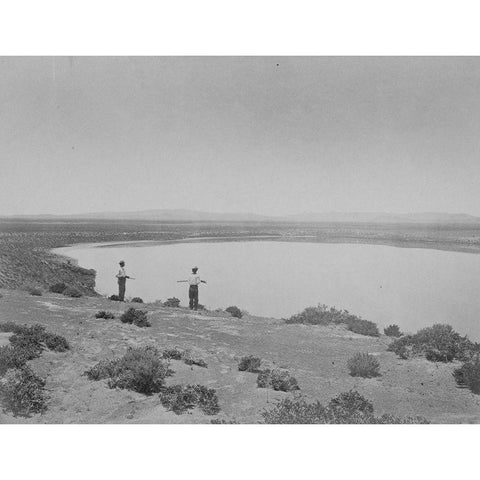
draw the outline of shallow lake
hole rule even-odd
[[[261,316],[286,317],[298,312],[305,307],[322,303],[344,309],[373,321],[382,327],[396,322],[403,330],[413,332],[420,328],[437,323],[450,323],[458,332],[480,340],[480,255],[466,253],[372,245],[265,241],[199,242],[161,244],[148,242],[129,244],[78,246],[56,249],[56,253],[74,258],[80,266],[97,270],[96,288],[99,293],[107,295],[117,292],[116,276],[119,260],[125,259],[127,274],[136,278],[127,282],[127,297],[141,296],[146,302],[175,296],[181,299],[182,305],[188,305],[188,284],[175,282],[189,277],[191,266],[199,266],[199,275],[209,283],[200,287],[200,302],[211,309],[236,305],[252,314]]]

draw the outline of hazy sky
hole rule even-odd
[[[182,208],[220,212],[230,211],[279,214],[309,211],[464,212],[480,216],[480,58],[257,57],[65,58],[44,57],[28,58],[0,58],[0,214],[73,213],[112,210],[120,211],[159,208]]]

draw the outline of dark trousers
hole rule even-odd
[[[189,290],[189,305],[190,309],[192,309],[197,310],[198,306],[198,285],[190,285]]]
[[[126,278],[118,278],[118,282],[119,292],[118,296],[120,301],[124,301],[126,286]]]

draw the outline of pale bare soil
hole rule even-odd
[[[12,321],[22,324],[38,323],[67,338],[73,349],[64,353],[45,352],[31,363],[32,368],[47,380],[46,388],[50,397],[46,413],[26,418],[0,412],[0,423],[209,423],[212,418],[195,409],[191,414],[177,415],[163,408],[157,395],[147,396],[130,391],[109,389],[104,381],[91,381],[81,374],[100,360],[122,355],[129,346],[154,345],[160,349],[176,346],[189,349],[208,363],[208,368],[190,367],[179,361],[170,362],[175,374],[167,379],[167,384],[198,383],[217,390],[221,412],[216,418],[234,419],[242,423],[260,422],[262,409],[270,407],[277,400],[294,395],[256,387],[256,374],[239,372],[237,368],[239,357],[251,354],[261,357],[265,367],[286,367],[298,380],[301,393],[311,400],[318,399],[323,403],[342,392],[354,388],[374,403],[376,414],[389,413],[397,415],[422,415],[433,423],[480,423],[480,397],[465,389],[458,389],[451,374],[456,364],[435,364],[422,359],[402,360],[386,350],[389,337],[372,338],[354,334],[341,327],[327,327],[286,324],[279,320],[247,316],[239,320],[222,313],[207,312],[193,313],[185,309],[171,309],[152,304],[122,304],[98,297],[69,298],[53,294],[33,297],[22,291],[0,290],[0,321]],[[347,359],[357,352],[370,352],[380,360],[382,376],[374,379],[351,378],[346,367]],[[114,320],[95,319],[94,314],[99,310],[109,310],[119,315],[129,306],[145,309],[153,326],[143,329]],[[1,334],[0,345],[8,343],[8,334]]]

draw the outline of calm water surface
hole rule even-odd
[[[82,246],[57,249],[57,253],[75,258],[80,266],[97,270],[97,292],[107,295],[117,292],[116,276],[119,260],[125,260],[127,273],[137,279],[127,282],[127,297],[140,296],[147,302],[175,296],[181,299],[183,305],[188,305],[188,286],[175,281],[188,278],[191,267],[197,265],[201,275],[209,284],[200,286],[200,302],[212,309],[234,305],[260,316],[286,317],[298,312],[307,306],[323,303],[347,310],[375,322],[381,326],[396,323],[405,331],[415,331],[419,328],[437,323],[448,323],[461,333],[480,340],[480,255],[422,249],[412,249],[373,245],[261,241],[207,243],[206,242],[163,244],[142,243],[107,246]]]

